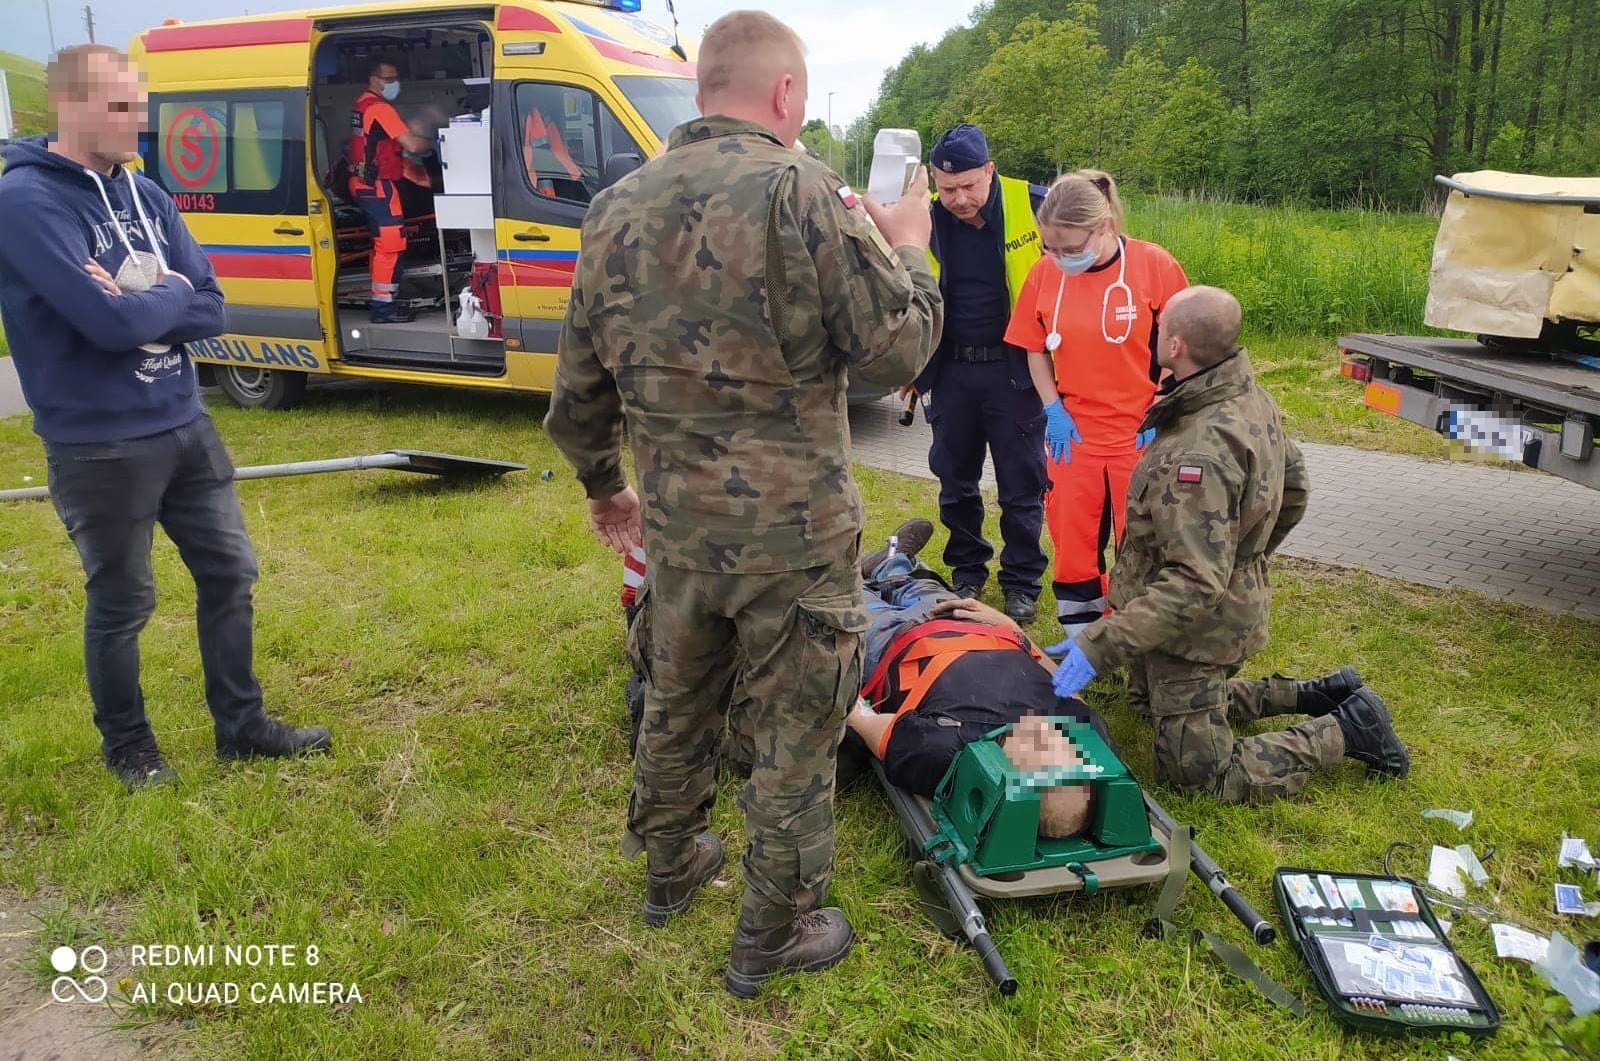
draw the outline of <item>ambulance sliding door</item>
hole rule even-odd
[[[306,176],[306,93],[303,88],[175,91],[151,94],[150,134],[145,153],[145,171],[170,193],[195,238],[209,256],[227,299],[228,323],[224,336],[189,344],[195,360],[215,363],[220,383],[240,404],[273,406],[290,403],[304,385],[303,371],[324,371],[328,358],[314,274]]]

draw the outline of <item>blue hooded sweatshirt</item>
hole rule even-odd
[[[6,166],[0,173],[0,315],[24,397],[34,414],[34,431],[49,443],[102,442],[144,437],[187,424],[202,414],[193,366],[182,344],[225,331],[224,299],[209,261],[190,235],[170,197],[154,182],[119,165],[108,177],[49,151],[46,136],[16,141],[5,152]],[[115,278],[123,294],[111,296],[85,270],[91,258]],[[191,284],[163,273],[181,273]]]

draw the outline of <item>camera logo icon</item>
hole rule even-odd
[[[105,1000],[109,991],[108,984],[102,975],[108,966],[108,957],[104,948],[98,945],[90,945],[79,952],[64,944],[54,949],[50,956],[51,966],[59,975],[51,982],[51,997],[58,1003],[88,1002],[99,1003]]]

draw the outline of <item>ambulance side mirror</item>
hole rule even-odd
[[[641,156],[635,153],[617,153],[609,156],[605,161],[601,177],[601,188],[609,187],[628,174],[641,167],[643,163]]]

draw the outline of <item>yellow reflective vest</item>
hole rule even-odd
[[[1003,226],[1003,257],[1007,287],[1014,310],[1025,279],[1042,253],[1042,249],[1034,213],[1029,182],[997,175],[999,184]],[[940,264],[930,248],[929,257],[936,281],[940,275]]]

